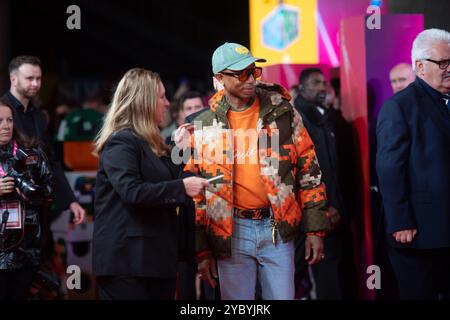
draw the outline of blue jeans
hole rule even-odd
[[[269,217],[261,220],[244,219],[235,217],[232,241],[232,257],[218,260],[218,269],[220,282],[221,296],[223,300],[254,300],[256,283],[258,278],[261,289],[261,295],[264,300],[274,300],[278,299],[289,300],[294,299],[294,244],[292,240],[284,244],[277,232],[277,243],[275,246],[272,241],[272,228]]]

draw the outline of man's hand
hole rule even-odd
[[[201,278],[205,281],[207,281],[212,288],[215,288],[216,284],[216,280],[214,278],[218,278],[216,263],[215,259],[211,256],[208,256],[198,264],[198,270],[201,274]]]
[[[340,225],[341,217],[337,209],[331,206],[330,206],[327,211],[326,216],[330,221],[332,229],[332,230],[336,230],[339,226]]]
[[[82,223],[85,217],[85,209],[77,202],[72,202],[69,207],[71,211],[74,215],[74,220],[72,221],[76,224],[78,224]]]
[[[305,260],[308,261],[308,264],[312,265],[317,263],[324,259],[325,257],[323,253],[323,240],[321,237],[314,235],[307,235],[305,243]],[[311,250],[313,251],[312,256],[311,254]]]
[[[417,229],[406,229],[408,230],[403,230],[395,232],[392,234],[396,241],[402,243],[411,243],[413,240],[417,232]]]

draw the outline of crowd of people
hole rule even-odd
[[[255,57],[244,45],[226,42],[215,50],[211,59],[215,92],[192,92],[186,85],[179,88],[172,102],[168,101],[163,79],[154,71],[138,68],[127,71],[116,86],[108,108],[97,96],[87,97],[81,108],[68,114],[58,125],[57,140],[95,140],[95,152],[99,160],[95,190],[93,248],[93,271],[97,279],[99,299],[224,299],[228,300],[357,299],[352,226],[354,217],[360,213],[354,199],[358,185],[351,125],[343,118],[339,109],[339,91],[328,82],[320,68],[305,68],[299,75],[299,83],[289,91],[277,84],[260,81],[263,71],[257,64],[267,60]],[[384,211],[386,249],[402,299],[427,299],[450,298],[450,201],[447,195],[450,185],[450,32],[431,28],[417,35],[412,48],[412,65],[402,63],[393,67],[389,75],[394,95],[383,106],[378,117],[376,167]],[[0,195],[2,214],[0,233],[0,299],[27,299],[34,278],[45,261],[45,243],[49,243],[49,203],[56,200],[60,208],[72,210],[74,223],[82,223],[86,211],[76,200],[64,174],[63,167],[48,133],[49,119],[32,101],[40,92],[42,73],[40,59],[30,56],[18,56],[9,63],[11,89],[0,99]]]

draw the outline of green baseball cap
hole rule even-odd
[[[226,42],[215,50],[212,57],[212,65],[213,73],[216,74],[226,69],[234,70],[239,71],[244,69],[250,65],[255,62],[266,62],[266,60],[261,58],[257,58],[253,57],[250,51],[246,47],[236,43],[230,43]]]

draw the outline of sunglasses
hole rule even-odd
[[[251,74],[254,78],[254,79],[258,79],[262,74],[262,68],[260,67],[256,67],[254,68],[246,69],[241,72],[235,72],[237,73],[231,72],[221,72],[221,74],[231,76],[236,78],[240,81],[242,82],[247,81]]]

